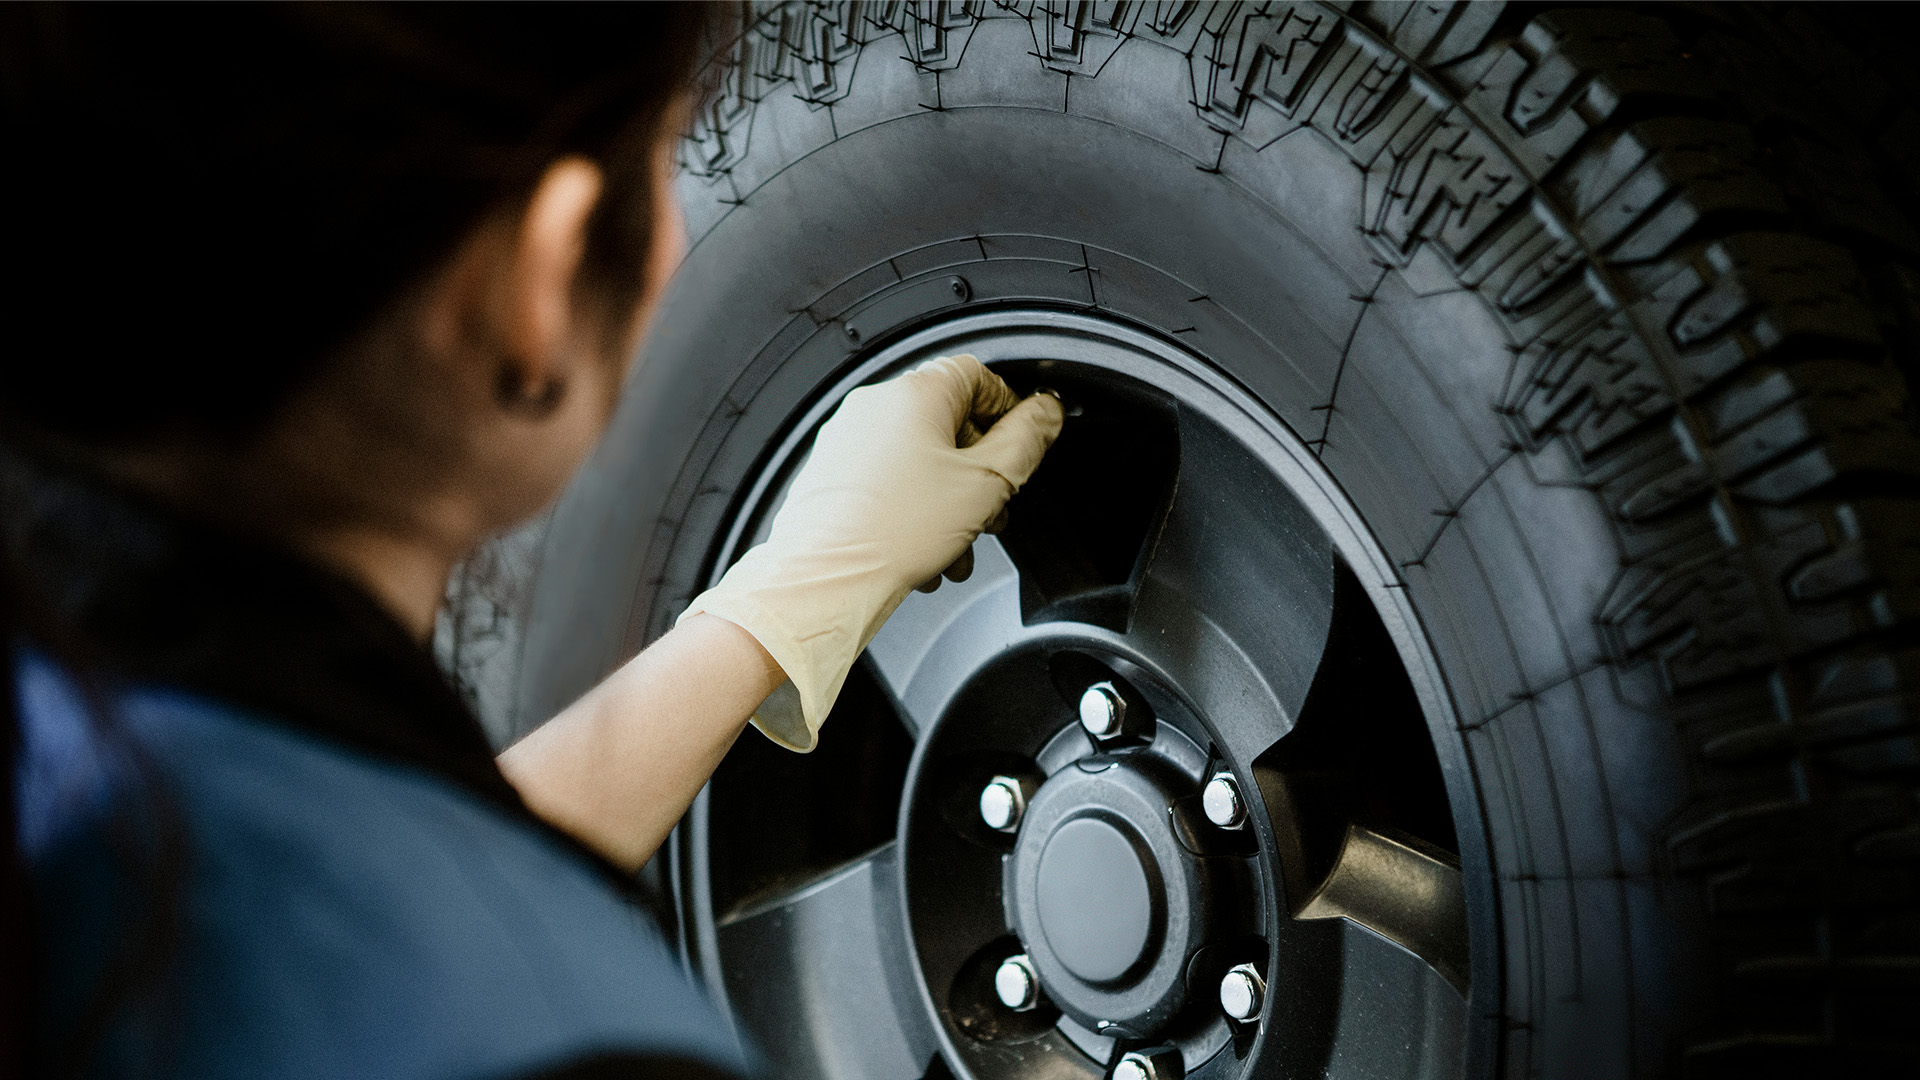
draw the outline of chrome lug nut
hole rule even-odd
[[[1246,807],[1231,772],[1218,772],[1209,780],[1202,792],[1202,806],[1207,819],[1220,828],[1237,829],[1245,823],[1247,815]]]
[[[1224,1012],[1235,1021],[1250,1022],[1257,1018],[1262,1006],[1265,988],[1264,981],[1253,964],[1240,964],[1229,970],[1223,978],[1220,987],[1220,1001]]]
[[[1184,1073],[1182,1058],[1178,1050],[1171,1047],[1163,1047],[1155,1050],[1127,1052],[1109,1073],[1109,1080],[1180,1080]]]
[[[1010,833],[1016,831],[1024,811],[1026,802],[1024,789],[1018,779],[1002,775],[996,775],[983,787],[979,799],[979,809],[982,820],[989,828]]]
[[[1039,998],[1039,986],[1036,974],[1026,954],[1017,954],[1002,961],[995,974],[994,981],[995,992],[1002,1004],[1015,1011],[1027,1011],[1035,1008]]]
[[[1126,706],[1122,697],[1112,683],[1104,681],[1093,685],[1084,692],[1078,704],[1079,719],[1084,728],[1096,738],[1105,739],[1118,735],[1122,730]]]

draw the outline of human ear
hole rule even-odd
[[[505,399],[550,406],[566,382],[576,315],[575,286],[585,252],[587,222],[604,188],[601,168],[583,157],[567,157],[549,167],[526,204],[492,277],[488,312],[483,316],[504,366],[498,374]]]

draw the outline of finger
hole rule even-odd
[[[956,446],[962,449],[968,448],[976,444],[987,429],[976,423],[970,416],[962,425],[956,436]]]
[[[1006,528],[1009,522],[1009,510],[1003,505],[1000,509],[984,526],[983,532],[992,535],[998,535]]]
[[[969,419],[982,433],[1019,403],[1020,397],[999,375],[975,362],[978,367]]]
[[[956,445],[967,446],[965,429],[971,422],[978,385],[986,370],[974,356],[962,354],[957,356],[941,357],[921,364],[901,378],[900,382],[916,384],[916,390],[931,411],[929,418],[939,417],[941,424],[954,433]]]
[[[974,569],[974,555],[970,546],[942,572],[942,576],[948,580],[957,583],[967,581]]]
[[[1020,398],[999,376],[989,370],[969,353],[935,359],[916,367],[911,375],[937,382],[942,405],[951,412],[958,447],[965,448],[973,445],[994,422],[1017,404]]]
[[[1035,394],[1022,401],[992,426],[975,446],[967,451],[1010,483],[1016,491],[1024,484],[1059,434],[1064,420],[1064,411],[1060,401],[1051,395]]]

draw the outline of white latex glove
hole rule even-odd
[[[908,593],[956,563],[1030,475],[1062,428],[1063,412],[1057,399],[1040,393],[1023,400],[971,355],[936,359],[892,380],[854,390],[823,426],[764,542],[748,551],[713,588],[695,598],[680,619],[705,612],[738,624],[759,641],[789,678],[757,711],[753,721],[766,735],[795,751],[808,752],[853,663]]]

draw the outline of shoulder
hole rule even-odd
[[[575,850],[445,780],[186,695],[148,690],[117,697],[113,717],[164,784],[162,811],[176,815],[184,854],[181,909],[182,1075],[509,1076],[567,1065],[591,1053],[673,1059],[738,1071],[741,1057],[723,1020],[685,974],[655,926]],[[39,890],[80,901],[45,915],[53,948],[97,939],[107,912],[81,894],[97,888],[112,822],[138,813],[126,766],[91,732],[79,699],[54,671],[23,669],[20,684],[31,783],[23,784],[23,831]]]

